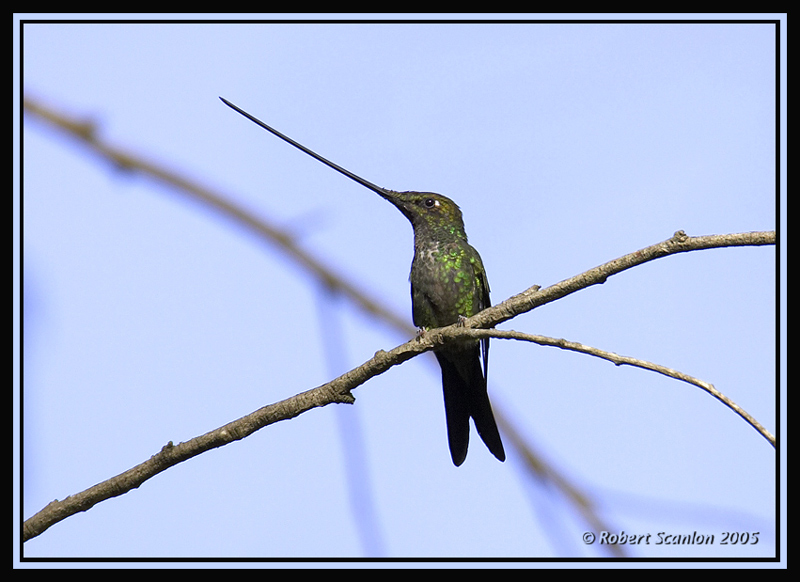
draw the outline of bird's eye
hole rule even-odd
[[[432,208],[438,204],[434,198],[427,198],[424,200],[424,204],[426,208]]]

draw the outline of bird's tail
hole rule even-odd
[[[469,438],[469,418],[472,417],[480,437],[495,457],[501,461],[505,460],[504,447],[494,418],[480,361],[478,343],[473,350],[461,351],[457,355],[436,353],[441,367],[449,445],[453,463],[457,466],[461,465],[466,457]]]

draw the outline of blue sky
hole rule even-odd
[[[411,321],[408,271],[413,252],[411,226],[389,203],[253,125],[218,101],[221,95],[333,161],[388,189],[440,191],[461,205],[470,241],[483,255],[495,304],[535,284],[547,286],[685,230],[690,236],[776,229],[775,26],[755,23],[663,24],[583,23],[194,23],[40,23],[24,25],[23,93],[76,118],[97,121],[102,138],[180,171],[293,233],[302,246]],[[153,455],[168,441],[185,441],[262,407],[316,386],[409,338],[376,321],[341,298],[328,298],[317,282],[280,252],[224,217],[145,177],[116,170],[36,119],[25,117],[23,140],[24,462],[23,516],[128,469]],[[128,493],[61,522],[25,545],[25,557],[607,557],[605,548],[581,541],[590,527],[556,489],[529,474],[516,451],[499,464],[473,433],[469,456],[458,469],[449,460],[438,366],[430,355],[409,361],[355,389],[356,405],[320,408],[174,467]],[[592,500],[612,532],[716,534],[713,547],[645,545],[624,549],[634,557],[761,557],[775,555],[776,451],[736,414],[699,389],[654,374],[551,348],[496,339],[492,344],[489,389],[493,403],[543,458]],[[762,247],[707,250],[657,260],[505,323],[502,328],[560,337],[666,365],[712,383],[772,431],[776,432],[776,250]],[[758,545],[720,545],[724,532],[761,532]],[[346,450],[363,451],[354,484],[346,472]],[[357,517],[365,504],[375,517],[365,531]],[[338,353],[325,352],[327,332]]]

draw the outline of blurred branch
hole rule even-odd
[[[190,178],[134,152],[108,144],[98,137],[97,124],[92,121],[76,120],[25,96],[23,104],[25,112],[45,121],[79,141],[102,159],[121,169],[139,172],[172,188],[175,192],[210,206],[228,218],[256,233],[261,239],[274,245],[333,291],[341,293],[349,298],[361,309],[409,335],[416,331],[405,319],[387,308],[353,284],[337,274],[317,258],[300,247],[289,232],[269,223],[265,219],[256,216],[249,210],[232,202],[228,197],[203,186]]]
[[[543,483],[549,483],[555,486],[583,518],[586,522],[590,531],[596,532],[611,531],[609,525],[602,520],[593,500],[581,491],[561,474],[553,470],[550,464],[542,462],[543,456],[534,451],[529,443],[516,429],[503,418],[498,418],[498,423],[504,437],[508,437],[511,444],[520,450],[524,464],[532,474],[538,476]],[[625,546],[621,544],[608,544],[604,548],[616,557],[626,557]],[[473,332],[483,334],[493,334],[496,330],[472,330]]]
[[[388,352],[380,350],[369,361],[324,385],[263,408],[206,434],[177,445],[169,443],[157,454],[134,468],[62,501],[55,500],[23,524],[23,541],[35,537],[57,522],[77,512],[85,511],[103,500],[126,493],[167,468],[207,451],[240,439],[272,423],[292,418],[311,409],[333,403],[353,403],[351,391],[371,378],[421,353],[474,332],[474,328],[489,328],[530,310],[592,285],[604,282],[610,276],[644,262],[680,252],[726,246],[775,244],[775,232],[689,237],[680,231],[671,239],[622,257],[542,290],[536,286],[455,326],[432,330]],[[123,169],[140,172],[170,186],[180,193],[207,204],[273,243],[331,289],[346,296],[362,309],[410,335],[415,331],[405,320],[384,307],[328,268],[313,256],[297,246],[290,235],[216,193],[181,175],[139,155],[108,144],[98,138],[96,125],[92,122],[75,120],[25,97],[24,110],[67,133],[103,159]],[[521,439],[514,437],[513,441],[524,457],[536,461],[531,464],[536,473],[549,479],[571,500],[587,499],[532,452]],[[601,524],[588,503],[581,502],[581,509],[590,523]],[[495,410],[498,421],[508,429],[513,430],[500,412]]]

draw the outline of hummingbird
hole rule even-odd
[[[411,223],[414,233],[414,254],[410,274],[413,323],[423,334],[426,330],[458,323],[490,306],[489,285],[480,255],[467,241],[461,210],[450,198],[437,193],[409,191],[399,192],[380,187],[330,161],[261,121],[220,96],[226,105],[301,151],[376,193],[394,205]],[[489,338],[444,346],[434,351],[441,368],[449,449],[454,466],[460,466],[466,458],[470,431],[469,420],[471,416],[482,440],[493,455],[501,461],[505,461],[505,452],[492,410],[487,390]]]

